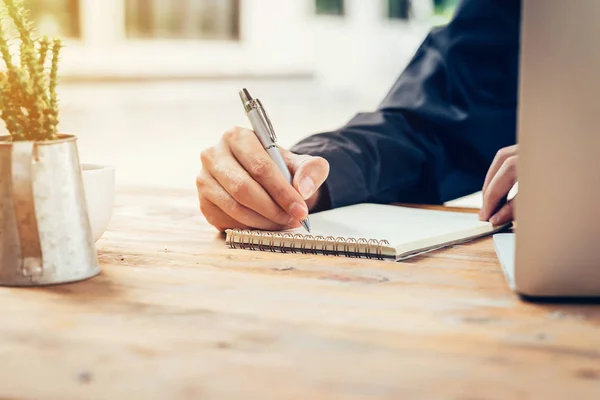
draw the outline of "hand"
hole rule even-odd
[[[482,191],[483,195],[483,205],[479,215],[481,220],[488,221],[495,225],[500,225],[512,221],[514,217],[514,198],[507,201],[509,193],[517,181],[517,177],[518,145],[514,145],[499,150],[494,159],[487,173]],[[500,205],[505,202],[499,210]]]
[[[202,169],[197,178],[197,187],[201,211],[209,223],[221,231],[229,228],[273,230],[281,230],[300,226],[299,221],[306,218],[310,209],[317,203],[321,186],[329,174],[329,165],[325,158],[294,154],[280,147],[280,149],[293,178],[292,185],[287,182],[252,130],[235,127],[224,134],[221,140],[217,145],[204,150],[201,154]]]

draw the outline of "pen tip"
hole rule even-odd
[[[302,221],[301,220],[301,224],[310,234],[311,232],[311,227],[308,218],[306,220]]]

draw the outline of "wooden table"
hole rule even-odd
[[[111,226],[98,244],[103,273],[94,279],[70,285],[31,289],[0,289],[2,320],[0,327],[0,399],[228,399],[233,398],[256,399],[594,399],[600,398],[600,306],[581,304],[536,304],[524,302],[508,290],[489,239],[439,252],[410,262],[398,263],[307,255],[276,254],[227,249],[223,239],[200,216],[194,191],[130,190],[120,192]]]

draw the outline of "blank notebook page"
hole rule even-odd
[[[388,240],[391,247],[399,248],[411,243],[427,241],[436,238],[447,240],[453,240],[485,233],[494,229],[492,225],[488,222],[479,221],[477,214],[421,209],[388,205],[370,204],[358,204],[309,215],[312,229],[311,235],[334,236],[383,240]],[[292,229],[293,233],[307,234],[303,228]]]

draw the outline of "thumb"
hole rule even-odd
[[[329,164],[323,157],[296,154],[282,149],[282,154],[293,177],[292,184],[295,189],[299,192],[302,197],[306,200],[313,196],[326,179],[329,173]]]

